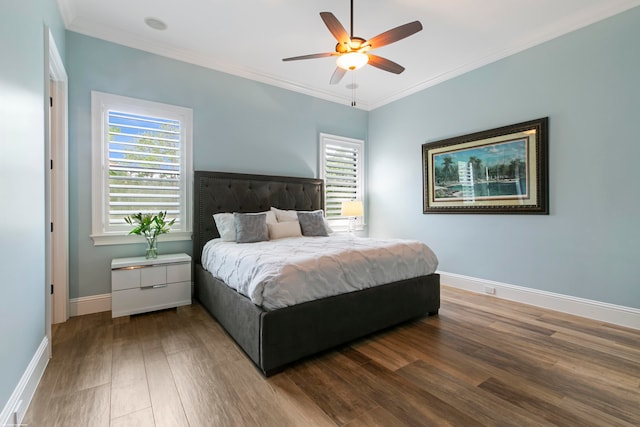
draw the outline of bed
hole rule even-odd
[[[194,177],[194,204],[193,249],[195,288],[195,297],[239,345],[265,376],[277,373],[293,362],[414,318],[437,314],[440,306],[440,290],[439,275],[434,273],[291,306],[270,310],[258,306],[204,269],[201,263],[203,248],[207,242],[219,236],[212,214],[227,212],[262,212],[274,207],[285,210],[312,211],[324,208],[324,185],[321,179],[197,171]]]

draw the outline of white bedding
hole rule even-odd
[[[203,247],[202,264],[212,275],[247,297],[258,306],[271,310],[321,298],[433,273],[437,269],[438,261],[432,250],[422,242],[409,240],[364,238],[344,234],[325,237],[298,237],[243,244],[213,239]]]

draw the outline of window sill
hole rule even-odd
[[[90,235],[94,242],[94,246],[114,245],[146,243],[144,237],[136,235],[122,234],[115,234],[111,235]],[[158,237],[158,242],[177,241],[182,241],[191,240],[192,232],[171,232],[169,233],[163,234]]]
[[[331,230],[333,230],[333,232],[340,233],[347,233],[349,232],[349,228],[348,226],[340,225],[330,225]],[[356,225],[354,229],[354,231],[363,231],[365,230],[365,226],[363,225]]]

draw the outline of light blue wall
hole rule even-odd
[[[200,169],[315,176],[317,172],[317,133],[326,132],[367,140],[371,235],[420,238],[431,245],[439,255],[443,271],[640,308],[640,270],[638,259],[640,191],[637,174],[640,151],[636,127],[640,117],[640,60],[637,43],[640,38],[640,7],[370,112],[365,112],[71,33],[65,33],[55,0],[7,0],[0,3],[0,54],[5,58],[0,69],[0,229],[0,260],[1,264],[0,307],[3,324],[0,336],[0,404],[3,408],[45,334],[44,306],[45,270],[44,156],[45,70],[44,25],[50,26],[69,75],[70,193],[70,298],[109,293],[109,262],[112,257],[139,254],[142,248],[136,245],[94,247],[90,238],[90,90],[96,90],[187,106],[194,109],[194,167]],[[421,196],[421,143],[536,118],[550,116],[550,216],[454,215],[423,215]],[[190,251],[190,242],[164,243],[160,251]]]
[[[45,198],[44,118],[45,104],[45,46],[45,25],[50,26],[60,53],[64,55],[64,28],[55,0],[28,1],[20,0],[0,1],[0,56],[2,60],[0,68],[0,204],[0,278],[0,410],[3,409],[45,336]]]
[[[313,177],[317,175],[318,153],[318,132],[325,132],[366,140],[368,114],[363,111],[192,65],[67,31],[67,70],[69,79],[70,232],[70,298],[110,293],[110,262],[113,257],[136,256],[144,252],[142,245],[94,246],[90,237],[91,225],[91,140],[90,91],[94,90],[193,108],[194,120],[194,169]],[[191,253],[191,242],[159,243],[159,253],[180,252]]]
[[[424,240],[438,253],[442,271],[636,308],[640,308],[640,226],[640,187],[639,182],[640,142],[638,128],[640,120],[640,7],[474,71],[371,112],[369,134],[370,235],[399,236]],[[550,119],[549,166],[550,188],[550,216],[422,214],[421,144],[446,138],[544,117]]]

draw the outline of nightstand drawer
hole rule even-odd
[[[125,269],[112,270],[112,291],[136,288],[140,288],[141,272],[142,268],[123,268]]]
[[[176,282],[189,281],[191,280],[191,263],[184,263],[180,264],[175,264],[167,265],[166,278],[167,283],[172,283]]]
[[[191,281],[160,285],[156,288],[144,288],[128,289],[112,293],[112,317],[142,313],[157,310],[191,304]]]
[[[167,283],[167,266],[143,266],[124,268],[112,270],[112,290],[122,290],[143,287],[141,288],[150,287]],[[174,280],[171,282],[190,280],[190,276],[183,276],[182,280]]]
[[[141,276],[140,287],[146,287],[158,285],[167,283],[167,267],[163,265],[159,266],[153,266],[145,267],[141,269]]]

